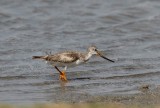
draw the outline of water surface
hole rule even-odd
[[[129,95],[136,94],[141,92],[138,88],[143,84],[147,84],[156,86],[160,84],[160,74],[159,70],[160,64],[160,12],[159,14],[160,6],[160,0],[97,0],[19,0],[1,0],[0,3],[0,102],[19,103],[48,102],[66,101],[69,102],[83,102],[97,96],[106,96],[111,94],[116,95],[122,94]],[[111,63],[101,58],[96,57],[92,59],[86,64],[76,67],[68,69],[67,75],[69,82],[65,84],[60,83],[58,76],[58,72],[52,67],[39,60],[32,60],[32,55],[44,55],[46,51],[52,51],[52,53],[68,49],[86,51],[86,48],[92,44],[95,45],[106,54],[107,57],[115,60],[115,63]]]

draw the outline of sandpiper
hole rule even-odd
[[[54,67],[60,74],[59,79],[63,81],[67,81],[66,74],[67,67],[75,66],[86,62],[93,56],[91,55],[97,55],[111,62],[115,62],[114,61],[110,59],[105,57],[100,51],[98,51],[97,47],[93,46],[89,47],[85,53],[76,51],[67,51],[61,52],[54,54],[50,54],[43,56],[33,56],[33,59],[42,59],[46,61],[53,66],[54,66]],[[62,71],[57,67],[64,67],[64,70]]]

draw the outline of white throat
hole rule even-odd
[[[89,60],[92,56],[93,54],[89,52],[88,52],[85,57],[85,60]]]

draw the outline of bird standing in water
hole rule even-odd
[[[42,59],[46,61],[53,66],[54,66],[54,67],[60,74],[59,78],[61,79],[59,80],[66,81],[67,81],[66,74],[67,67],[71,67],[74,66],[87,62],[92,56],[93,55],[97,55],[111,62],[115,62],[112,60],[107,58],[100,52],[98,50],[95,46],[92,46],[88,48],[87,52],[83,53],[84,52],[72,51],[66,51],[57,53],[52,55],[51,53],[51,55],[39,56],[33,56],[33,59]],[[57,67],[64,67],[64,70],[62,71]]]

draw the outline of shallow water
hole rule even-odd
[[[69,102],[81,102],[86,101],[93,97],[99,96],[123,94],[128,95],[140,93],[138,88],[143,84],[147,84],[156,86],[160,84],[160,74],[159,70],[160,62],[160,12],[159,14],[160,6],[160,0],[97,0],[19,0],[1,0],[0,3],[0,102],[19,103],[48,102],[66,101]],[[32,60],[32,56],[37,55],[43,55],[47,52],[51,51],[53,53],[64,50],[70,49],[75,50],[86,51],[86,48],[92,44],[95,45],[106,54],[107,57],[116,61],[115,63],[111,63],[101,58],[96,57],[92,59],[86,64],[68,69],[67,75],[69,82],[65,84],[60,83],[58,76],[58,72],[52,67],[39,60]]]

